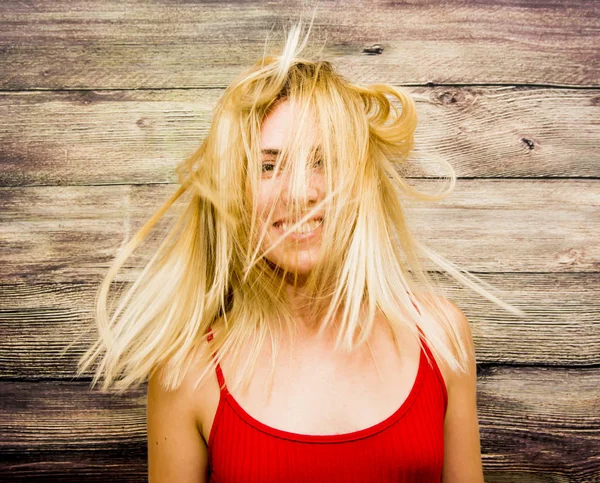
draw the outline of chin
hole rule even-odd
[[[303,257],[299,257],[299,260],[271,260],[272,263],[277,266],[283,270],[286,270],[289,274],[290,277],[297,273],[298,277],[304,278],[308,276],[316,265],[316,259],[314,258],[307,257],[303,261]]]
[[[289,274],[293,276],[296,272],[299,277],[307,277],[311,272],[315,264],[309,265],[280,265],[280,267],[285,269]]]

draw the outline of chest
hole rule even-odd
[[[421,351],[417,340],[406,336],[396,345],[390,334],[379,332],[370,341],[370,349],[366,345],[354,354],[335,353],[325,345],[315,344],[300,344],[293,349],[283,346],[278,355],[274,371],[271,376],[271,354],[267,351],[261,352],[255,371],[247,388],[233,386],[237,376],[230,361],[225,359],[221,365],[226,384],[231,396],[240,408],[252,418],[272,428],[300,434],[342,434],[369,428],[388,418],[400,408],[409,396],[416,380],[421,358]],[[218,385],[215,380],[215,391],[203,425],[203,436],[208,440],[219,400]]]

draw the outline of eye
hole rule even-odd
[[[313,167],[316,168],[321,168],[323,166],[323,162],[324,162],[322,158],[319,158],[314,162]]]
[[[262,165],[262,173],[267,173],[272,172],[275,168],[275,163],[273,162],[263,162]]]

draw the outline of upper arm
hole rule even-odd
[[[475,354],[471,331],[465,314],[452,302],[448,300],[452,308],[453,320],[459,333],[469,350],[468,370],[466,374],[453,372],[448,384],[448,404],[444,426],[444,447],[443,483],[484,483],[482,467],[479,430],[476,400],[476,383],[477,379]]]
[[[166,391],[160,384],[158,374],[149,378],[148,384],[147,401],[148,470],[148,483],[165,483],[169,482],[188,483],[205,483],[207,479],[207,447],[197,426],[192,395],[194,394],[184,382],[176,391]]]

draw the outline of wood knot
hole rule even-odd
[[[523,136],[520,140],[527,148],[530,151],[535,149],[535,142],[531,139],[524,137]]]
[[[88,105],[96,103],[105,99],[103,95],[95,91],[75,91],[68,94],[68,98],[73,102],[83,105]]]
[[[382,48],[384,47],[380,44],[374,44],[372,45],[364,48],[362,52],[367,54],[370,55],[378,55],[382,53],[384,49]]]
[[[586,254],[586,250],[582,248],[579,249],[575,248],[567,248],[569,249],[560,250],[555,256],[556,261],[561,265],[566,265],[570,266],[578,264],[582,262]]]
[[[451,104],[455,104],[465,99],[463,94],[457,91],[451,92],[453,91],[445,91],[438,95],[437,97],[441,104],[446,105]]]
[[[151,124],[151,123],[147,118],[143,117],[141,117],[136,121],[136,125],[141,128],[149,127]]]

